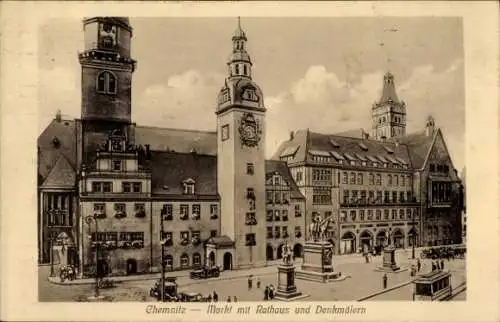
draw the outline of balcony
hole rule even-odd
[[[114,218],[121,219],[126,217],[126,212],[122,211],[116,211],[114,216],[116,217]]]
[[[399,200],[382,199],[384,200],[376,199],[369,199],[365,200],[361,199],[353,200],[355,199],[347,200],[342,200],[340,204],[341,207],[348,207],[352,208],[363,207],[389,206],[415,206],[419,204],[415,197],[410,200]]]

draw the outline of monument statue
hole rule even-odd
[[[325,240],[327,237],[327,232],[329,223],[332,222],[332,216],[330,216],[322,220],[319,214],[315,214],[317,215],[313,218],[313,222],[310,224],[309,228],[310,238],[311,238],[315,241],[321,240]]]
[[[282,246],[282,253],[283,263],[288,265],[293,263],[293,257],[292,259],[293,252],[291,248],[288,244],[288,242],[284,242],[286,243]]]

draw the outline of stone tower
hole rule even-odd
[[[372,128],[373,130],[372,137],[378,140],[383,140],[395,137],[404,136],[406,133],[406,106],[405,102],[398,99],[395,87],[394,76],[389,72],[384,75],[382,95],[379,101],[373,104],[372,109]]]
[[[94,17],[83,19],[84,41],[84,51],[79,54],[79,59],[82,69],[82,95],[81,118],[82,133],[81,144],[81,159],[83,163],[91,163],[90,156],[105,143],[109,134],[115,130],[119,130],[127,136],[129,142],[133,141],[133,136],[131,132],[131,91],[132,75],[137,64],[131,57],[131,48],[132,28],[127,17]]]
[[[238,25],[232,37],[233,49],[227,64],[228,68],[228,74],[225,83],[218,96],[218,102],[216,112],[217,117],[218,163],[218,190],[221,196],[221,235],[225,235],[234,241],[235,248],[234,268],[244,268],[261,266],[265,265],[266,257],[265,171],[265,109],[263,99],[263,93],[259,87],[252,79],[252,62],[246,50],[247,37],[242,29],[238,18]]]

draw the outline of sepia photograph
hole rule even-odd
[[[462,25],[461,18],[160,18],[88,17],[77,20],[50,20],[40,28],[40,84],[41,120],[38,144],[39,301],[156,301],[189,302],[283,301],[433,301],[466,299],[466,226],[464,143],[465,124]]]
[[[499,210],[498,25],[498,7],[489,2],[261,2],[257,1],[231,2],[17,2],[1,2],[0,29],[1,183],[0,320],[10,321],[402,321],[497,321],[500,316],[499,233]]]

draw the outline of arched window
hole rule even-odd
[[[101,93],[110,94],[115,94],[117,91],[117,81],[116,76],[111,73],[112,72],[105,71],[101,73],[100,73],[97,78],[97,91]]]
[[[392,185],[392,176],[390,175],[388,175],[388,185]]]
[[[183,267],[187,267],[189,264],[189,258],[187,254],[185,253],[183,253],[180,258],[180,266]]]
[[[245,65],[243,65],[243,71],[244,75],[247,75],[247,66]]]
[[[235,67],[235,74],[238,75],[239,75],[239,64],[236,64]]]

